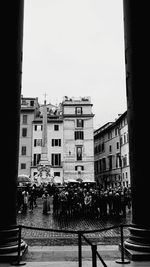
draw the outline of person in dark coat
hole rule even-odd
[[[43,214],[47,215],[50,210],[50,197],[47,191],[46,190],[42,196],[43,204]]]

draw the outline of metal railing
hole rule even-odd
[[[12,263],[12,265],[18,266],[27,264],[21,261],[21,232],[23,228],[26,229],[38,230],[43,231],[53,232],[62,233],[73,234],[77,235],[78,239],[78,267],[82,267],[82,239],[84,239],[87,243],[87,244],[91,246],[92,258],[92,267],[97,267],[97,258],[99,259],[104,267],[107,267],[106,263],[105,263],[100,254],[97,250],[97,244],[91,242],[85,235],[86,234],[101,232],[102,232],[118,228],[120,228],[120,244],[121,258],[117,260],[116,259],[116,263],[124,264],[126,263],[130,263],[130,261],[126,259],[125,260],[124,249],[124,241],[123,228],[133,226],[130,224],[118,224],[120,225],[116,225],[101,229],[89,230],[80,231],[78,230],[75,231],[71,230],[63,230],[46,228],[32,227],[33,226],[18,225],[18,250],[17,261]]]

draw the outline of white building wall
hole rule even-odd
[[[128,125],[126,120],[124,121],[123,121],[120,131],[120,135],[122,140],[121,145],[121,151],[122,167],[122,182],[124,186],[130,186],[131,181],[130,180],[130,174],[129,157],[129,150],[128,133]],[[126,167],[124,164],[124,160],[122,159],[126,158]]]
[[[59,123],[49,123],[48,126],[47,133],[47,137],[48,153],[48,158],[51,165],[51,155],[54,154],[60,153],[61,155],[61,161],[63,161],[63,124]],[[61,139],[61,146],[52,146],[52,139]],[[59,129],[58,131],[54,131],[54,125],[57,125],[55,124],[59,125]]]
[[[57,122],[50,122],[48,123],[47,124],[47,154],[50,165],[52,164],[52,154],[61,154],[61,165],[58,167],[51,167],[51,175],[54,176],[56,172],[57,173],[60,173],[60,177],[62,180],[63,182],[63,164],[62,166],[63,158],[63,123]],[[41,154],[42,150],[41,146],[34,146],[34,139],[42,139],[42,132],[41,128],[42,124],[38,124],[36,132],[34,129],[34,124],[33,127],[33,131],[32,150],[32,162],[33,160],[34,154]],[[52,146],[52,139],[60,139],[61,141],[61,146]],[[36,173],[38,172],[36,167],[31,169],[31,174],[33,180],[34,173]],[[57,131],[54,130],[54,125],[59,125],[59,130]]]
[[[32,150],[32,122],[34,118],[34,113],[31,113],[31,114],[27,112],[28,113],[24,112],[26,113],[21,113],[21,116],[20,121],[21,121],[20,125],[20,129],[19,152],[19,157],[18,170],[18,174],[25,174],[30,176],[30,170],[32,158],[31,156]],[[27,124],[23,124],[22,121],[23,115],[27,114]],[[27,129],[27,136],[25,137],[22,136],[22,129],[25,128]],[[25,146],[26,148],[26,155],[22,155],[22,147]],[[21,164],[25,164],[26,168],[25,169],[21,169]]]
[[[77,107],[81,106],[82,108],[82,113],[83,115],[92,114],[91,107],[92,106],[88,106],[82,105],[84,103],[81,102],[79,102],[77,106],[75,107]],[[73,115],[75,114],[75,110],[76,110],[74,105],[70,105],[72,104],[71,102],[69,106],[69,104],[66,106],[64,106],[64,114]],[[80,103],[80,106],[79,104]]]
[[[88,101],[87,106],[81,102],[79,101],[73,102],[75,101],[70,101],[70,106],[68,102],[67,101],[67,106],[64,105],[64,109],[63,107],[65,117],[64,118],[64,164],[63,162],[64,170],[64,177],[65,181],[72,179],[76,179],[81,178],[84,180],[90,180],[94,181],[94,151],[93,128],[93,117],[89,117],[92,113],[91,104],[90,106]],[[76,150],[77,146],[81,146],[82,148],[82,160],[77,160]],[[79,139],[75,140],[75,131],[83,131],[84,133],[84,139]],[[84,122],[84,126],[83,128],[77,127],[77,119],[82,119]],[[77,107],[82,107],[82,113],[80,116],[76,116],[76,104],[77,102]],[[83,169],[79,169],[81,168],[78,166],[82,166]]]

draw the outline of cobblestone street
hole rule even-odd
[[[51,212],[47,215],[43,215],[42,210],[42,203],[39,197],[37,202],[38,206],[34,208],[32,212],[28,210],[27,214],[23,214],[19,213],[17,217],[17,223],[22,225],[27,226],[42,228],[68,230],[89,230],[102,229],[105,227],[109,227],[116,224],[123,223],[131,223],[131,210],[127,210],[126,218],[107,218],[105,219],[79,218],[56,217],[52,215],[52,204],[51,207]],[[22,232],[22,238],[27,241],[31,245],[76,245],[78,241],[77,239],[77,235],[73,234],[63,233],[50,232],[46,231],[29,229],[24,229],[23,227]],[[115,228],[117,229],[108,230],[101,233],[91,233],[86,235],[89,239],[104,244],[108,244],[112,243],[113,244],[120,239],[120,228]],[[124,238],[128,237],[129,232],[128,228],[124,228]]]

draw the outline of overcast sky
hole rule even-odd
[[[24,25],[23,48],[23,60],[22,93],[24,97],[38,97],[40,103],[42,104],[44,100],[44,94],[46,93],[47,103],[58,104],[62,101],[63,96],[73,97],[71,96],[91,96],[91,100],[93,104],[94,124],[95,129],[102,126],[106,123],[115,120],[119,114],[123,113],[127,110],[126,97],[125,74],[124,49],[124,36],[123,13],[123,1],[117,0],[24,0]]]

